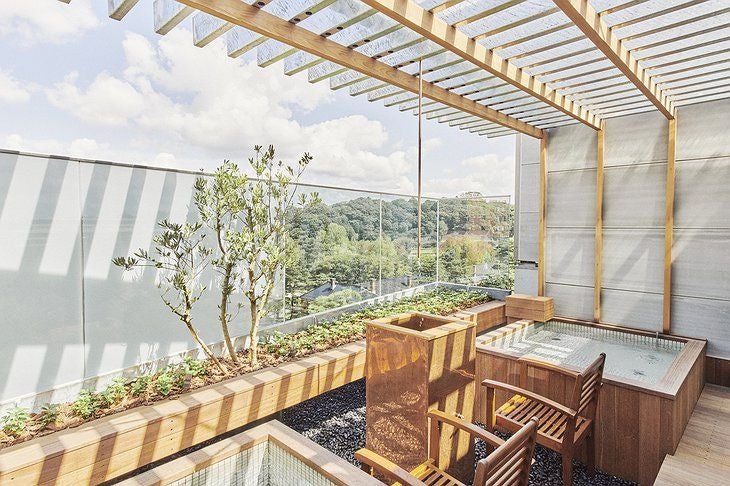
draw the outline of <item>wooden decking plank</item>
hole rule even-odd
[[[730,473],[730,389],[714,385],[706,385],[692,415],[674,456],[667,455],[657,477],[655,484],[669,486],[692,484],[714,486],[726,483]]]

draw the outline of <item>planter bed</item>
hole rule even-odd
[[[96,484],[114,478],[189,447],[265,417],[327,391],[364,377],[365,347],[363,342],[357,342],[308,356],[303,359],[258,371],[199,389],[170,400],[130,410],[7,448],[0,455],[0,484]]]
[[[447,313],[454,312],[456,301],[471,307],[489,298],[469,294],[455,295],[423,294],[419,301],[405,301],[380,310],[376,308],[340,318],[336,322],[302,331],[289,337],[282,335],[274,336],[269,344],[265,344],[271,366],[221,381],[222,377],[187,378],[166,397],[155,394],[135,398],[125,397],[115,405],[96,411],[96,417],[107,415],[74,427],[54,432],[50,429],[28,432],[46,434],[11,446],[0,451],[0,484],[41,484],[96,483],[112,479],[256,421],[309,398],[364,377],[365,345],[357,340],[364,338],[364,322],[359,328],[358,319],[378,316],[373,314],[401,306],[421,306]],[[78,416],[65,425],[72,427],[82,421]],[[132,384],[122,387],[128,393]],[[105,395],[92,395],[96,400]],[[70,409],[66,403],[65,414]]]

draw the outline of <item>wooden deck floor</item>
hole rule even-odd
[[[708,485],[717,486],[730,483],[730,389],[713,385],[706,385],[690,419],[676,452],[673,456],[667,455],[655,483],[657,485],[677,486],[682,485]]]

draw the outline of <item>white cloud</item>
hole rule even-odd
[[[21,103],[29,100],[31,95],[30,88],[22,86],[20,82],[9,74],[0,70],[0,103]]]
[[[438,196],[451,196],[470,191],[477,191],[489,196],[498,195],[514,195],[515,175],[515,164],[514,157],[499,157],[494,154],[486,154],[465,159],[454,166],[444,171],[444,175],[434,178],[430,178],[424,181],[424,186],[428,189],[429,195]]]
[[[129,83],[105,73],[100,73],[88,87],[83,92],[77,85],[78,73],[71,73],[65,77],[63,81],[56,84],[46,92],[49,102],[54,106],[70,113],[84,121],[103,126],[123,126],[130,120],[136,118],[145,110],[147,102],[144,95]]]
[[[201,165],[209,170],[223,158],[242,159],[249,156],[254,144],[274,144],[281,158],[293,159],[308,151],[315,159],[308,171],[307,180],[314,182],[373,187],[373,182],[389,190],[410,190],[414,187],[408,178],[414,172],[415,150],[386,150],[387,131],[380,122],[356,115],[305,125],[295,119],[296,112],[307,112],[330,102],[333,96],[326,83],[309,84],[305,74],[293,77],[283,76],[276,67],[261,70],[254,61],[232,60],[226,56],[224,43],[216,42],[202,50],[191,45],[191,32],[178,28],[154,44],[139,34],[127,33],[123,45],[127,64],[121,77],[100,72],[88,85],[83,86],[78,75],[71,73],[61,82],[46,90],[47,99],[53,105],[93,126],[104,127],[124,127],[125,132],[133,134],[132,146],[141,153],[153,154],[151,163],[198,169]],[[441,140],[429,138],[427,146],[438,147]],[[210,162],[202,165],[196,155],[207,158]]]
[[[78,37],[88,30],[96,28],[100,24],[92,9],[90,0],[74,0],[72,7],[57,0],[5,0],[0,3],[0,35],[14,36],[23,45],[30,45],[43,42],[58,43],[68,42]]]

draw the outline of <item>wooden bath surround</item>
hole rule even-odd
[[[645,485],[653,484],[666,454],[674,454],[704,385],[704,364],[706,341],[663,336],[667,339],[683,341],[685,345],[660,382],[653,386],[604,374],[604,383],[599,401],[596,449],[596,466],[602,471]],[[477,337],[476,370],[477,384],[486,379],[493,379],[515,385],[519,384],[519,366],[516,356],[487,344],[504,335],[520,331],[533,324],[532,321],[519,321]],[[561,374],[534,369],[530,374],[527,388],[560,403],[567,403],[573,385]],[[476,398],[475,419],[483,424],[486,420],[485,407],[486,391],[479,385]],[[566,319],[560,320],[651,336],[656,334],[616,328]],[[496,402],[498,407],[509,398],[504,392],[497,391]]]

